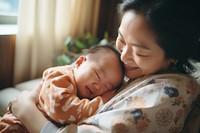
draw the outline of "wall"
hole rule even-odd
[[[0,89],[14,85],[13,84],[13,70],[14,56],[15,42],[16,36],[14,35],[0,35],[0,62],[1,60],[0,67]]]
[[[104,37],[104,33],[107,32],[108,32],[110,38],[112,39],[116,39],[118,32],[119,20],[118,16],[117,9],[118,4],[122,2],[122,0],[101,0],[101,4],[100,8],[99,17],[98,27],[97,34],[98,38],[102,38]]]

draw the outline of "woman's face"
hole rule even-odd
[[[165,58],[165,54],[163,49],[157,44],[156,39],[156,35],[151,29],[143,16],[139,14],[137,14],[133,11],[127,11],[123,16],[121,24],[119,28],[118,35],[116,42],[116,46],[121,53],[121,59],[124,63],[126,69],[125,73],[128,78],[130,78],[134,79],[142,76],[151,74],[162,71],[167,69],[169,65],[169,60]]]

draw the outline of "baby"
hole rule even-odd
[[[80,121],[94,114],[98,109],[102,105],[112,98],[113,95],[111,90],[116,89],[122,84],[124,75],[124,68],[123,64],[120,59],[120,55],[116,49],[113,46],[108,45],[104,46],[97,46],[91,49],[85,54],[79,57],[75,62],[74,67],[70,65],[55,67],[50,68],[44,71],[42,79],[42,83],[38,86],[40,91],[38,107],[48,119],[55,123],[56,125],[61,126],[71,123],[76,124]],[[21,122],[17,118],[12,115],[11,111],[4,115],[0,122],[0,131],[3,133],[9,132],[22,133],[28,132]],[[107,92],[108,94],[101,96],[103,94]]]

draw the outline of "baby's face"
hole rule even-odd
[[[101,51],[98,55],[97,53],[95,54],[88,55],[87,54],[86,59],[79,67],[74,69],[75,78],[78,90],[78,96],[82,98],[87,98],[91,99],[97,96],[101,95],[105,92],[109,90],[111,90],[117,87],[121,82],[123,78],[123,74],[118,60],[116,55],[113,53],[101,53]],[[90,57],[91,55],[92,57],[92,58]],[[99,57],[102,56],[104,57]]]

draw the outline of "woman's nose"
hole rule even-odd
[[[126,65],[129,61],[129,59],[130,61],[132,57],[133,59],[131,50],[127,45],[123,47],[121,54],[121,58],[122,62],[126,63]]]

